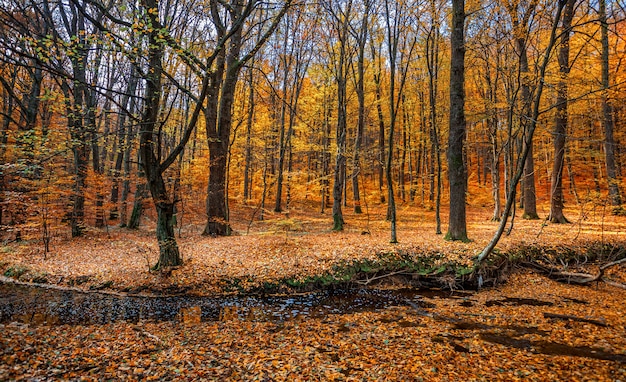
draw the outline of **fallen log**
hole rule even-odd
[[[626,256],[625,258],[610,262],[599,267],[599,272],[595,275],[589,273],[575,272],[568,272],[556,267],[535,263],[537,262],[525,262],[521,264],[524,266],[539,271],[548,277],[557,281],[564,282],[571,284],[585,285],[596,282],[603,282],[609,285],[623,289],[626,289],[626,285],[606,278],[604,274],[606,270],[620,264],[626,263]]]

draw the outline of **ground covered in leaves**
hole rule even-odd
[[[463,291],[457,274],[441,272],[438,285],[456,290],[436,293],[424,292],[423,298],[383,309],[353,310],[348,307],[333,314],[319,315],[296,314],[285,319],[267,316],[263,311],[241,314],[234,305],[220,313],[219,318],[206,320],[199,308],[182,311],[172,320],[115,321],[99,324],[52,324],[44,319],[0,322],[0,380],[71,380],[82,379],[173,380],[372,380],[477,381],[510,380],[626,381],[626,290],[600,281],[582,287],[560,283],[522,267],[523,262],[506,261],[498,264],[509,269],[498,274],[497,286],[476,292]],[[247,222],[245,210],[233,211],[235,236],[219,238],[200,237],[201,221],[181,227],[179,243],[186,265],[170,272],[149,272],[159,253],[149,215],[139,232],[116,228],[89,232],[86,237],[73,240],[57,237],[46,255],[38,240],[4,244],[0,256],[0,271],[6,278],[61,288],[115,294],[185,293],[189,295],[227,295],[264,291],[269,284],[299,285],[357,262],[360,270],[383,258],[409,259],[435,273],[450,264],[464,270],[490,239],[498,223],[490,221],[486,210],[470,210],[469,243],[448,242],[435,233],[433,213],[419,210],[400,210],[399,243],[391,245],[383,208],[362,216],[347,214],[344,232],[331,232],[329,216],[291,211],[289,215],[274,215],[261,222]],[[504,237],[498,247],[499,259],[531,258],[542,264],[572,272],[596,273],[602,264],[624,256],[626,218],[612,216],[601,209],[567,213],[573,224],[561,225],[517,219],[510,235]],[[410,273],[387,271],[367,274],[347,286],[395,288],[405,286],[408,279],[420,280],[418,270]],[[626,280],[625,262],[606,270],[607,276],[623,285]]]
[[[267,214],[264,221],[250,221],[253,208],[240,207],[232,211],[233,237],[201,237],[202,221],[189,221],[180,228],[178,241],[185,265],[169,273],[148,271],[158,258],[158,247],[154,234],[154,220],[147,216],[141,229],[134,231],[112,227],[106,230],[90,230],[85,237],[71,240],[59,235],[52,241],[49,253],[44,253],[43,246],[37,239],[4,245],[0,253],[0,273],[14,279],[88,289],[102,289],[137,293],[184,292],[199,294],[209,294],[253,291],[271,284],[288,282],[295,284],[332,272],[336,267],[355,262],[377,261],[381,256],[396,255],[413,260],[429,259],[426,271],[450,264],[460,267],[472,265],[472,260],[489,241],[499,224],[490,220],[490,210],[482,208],[468,210],[468,225],[469,243],[444,241],[443,235],[435,235],[434,212],[407,206],[398,212],[398,244],[389,244],[389,224],[384,220],[385,208],[369,208],[367,214],[358,215],[346,212],[346,229],[341,232],[331,232],[332,218],[306,209],[292,209],[289,214]],[[612,249],[626,246],[626,217],[613,215],[597,206],[584,211],[568,210],[566,214],[573,224],[550,224],[543,220],[516,219],[510,235],[503,237],[498,246],[500,253],[512,254],[532,247],[539,256],[567,251],[580,253],[583,264],[590,249],[601,248],[606,243],[615,243]],[[442,215],[444,234],[447,223]],[[593,254],[611,256],[615,253]]]
[[[522,380],[541,381],[624,381],[626,377],[626,316],[623,311],[626,291],[602,284],[592,287],[565,285],[530,272],[515,272],[508,283],[497,288],[473,293],[462,292],[429,294],[412,304],[380,310],[330,314],[324,317],[299,316],[285,320],[268,319],[262,312],[242,317],[232,310],[217,321],[201,321],[197,315],[185,314],[175,320],[163,322],[117,322],[101,325],[38,325],[18,323],[0,323],[0,380],[122,380],[220,380],[359,381],[363,380],[466,381]]]

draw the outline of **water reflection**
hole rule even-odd
[[[19,322],[33,324],[101,324],[119,321],[136,322],[140,320],[152,320],[165,321],[176,320],[187,323],[222,320],[271,321],[282,321],[304,316],[309,317],[323,317],[330,314],[342,314],[365,311],[382,310],[390,307],[415,303],[421,296],[415,291],[362,290],[326,291],[302,295],[285,297],[222,297],[218,298],[189,296],[161,297],[119,296],[94,292],[66,291],[47,289],[31,286],[0,283],[0,322]]]

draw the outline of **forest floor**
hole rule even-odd
[[[398,210],[398,244],[390,244],[389,223],[385,221],[385,208],[370,208],[367,214],[344,213],[346,224],[343,232],[331,232],[332,219],[331,215],[312,212],[311,208],[291,209],[289,214],[266,214],[264,221],[249,221],[254,212],[254,207],[240,206],[230,212],[234,236],[213,238],[199,235],[203,228],[202,221],[185,221],[177,234],[178,243],[185,265],[168,273],[149,271],[158,259],[158,247],[154,232],[154,219],[146,215],[139,230],[122,229],[112,226],[107,229],[90,229],[84,237],[75,239],[59,236],[51,241],[50,252],[46,253],[40,239],[4,245],[0,251],[0,273],[21,280],[77,287],[84,289],[102,289],[138,293],[182,292],[208,295],[255,290],[269,284],[290,280],[296,281],[333,271],[335,266],[361,261],[376,261],[381,255],[394,254],[406,255],[415,260],[422,258],[434,259],[433,269],[442,264],[469,265],[491,239],[499,223],[490,220],[491,212],[488,208],[471,208],[468,212],[468,229],[469,243],[445,241],[443,235],[436,235],[434,212],[408,206]],[[596,206],[582,212],[574,210],[565,212],[572,224],[550,224],[543,220],[524,220],[517,216],[510,235],[504,234],[497,247],[502,254],[532,248],[539,248],[541,252],[574,251],[582,256],[593,246],[616,243],[617,247],[626,246],[626,216],[612,216],[609,210]],[[445,235],[447,227],[446,213],[442,212],[442,230]]]
[[[182,312],[173,320],[114,321],[100,324],[58,324],[33,320],[0,323],[0,380],[114,379],[145,380],[360,380],[475,381],[509,380],[626,381],[626,290],[601,282],[583,286],[560,283],[522,267],[502,275],[499,285],[476,292],[459,290],[436,293],[382,309],[350,310],[319,316],[298,315],[278,320],[255,314],[222,314],[215,320],[204,320],[200,314]],[[292,209],[289,215],[275,214],[248,225],[253,209],[240,208],[233,211],[234,236],[217,238],[199,236],[201,221],[185,223],[178,242],[186,265],[167,274],[148,271],[159,255],[149,215],[138,232],[116,228],[89,231],[83,239],[55,239],[46,255],[38,241],[6,244],[0,254],[0,272],[16,280],[115,295],[173,293],[197,296],[231,295],[287,280],[302,280],[331,271],[338,265],[377,259],[383,254],[408,254],[414,258],[439,254],[436,261],[468,265],[491,238],[499,223],[490,221],[488,209],[470,209],[468,229],[471,243],[443,241],[443,235],[435,235],[434,213],[409,207],[399,211],[398,244],[389,244],[389,234],[383,208],[361,215],[346,213],[346,229],[342,232],[330,232],[331,217]],[[566,270],[594,274],[602,263],[584,260],[585,249],[606,243],[622,249],[626,240],[626,217],[616,217],[600,207],[566,212],[573,224],[562,225],[516,219],[513,231],[497,245],[501,254],[536,247],[542,255],[580,247],[581,256]],[[607,269],[607,275],[622,283],[626,280],[626,263]],[[383,274],[384,288],[401,288],[403,280]],[[454,279],[440,282],[454,289],[462,287]]]

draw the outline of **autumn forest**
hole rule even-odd
[[[626,157],[626,2],[619,0],[383,0],[0,0],[0,334],[0,379],[87,379],[342,380],[618,380],[626,374],[623,302],[626,285],[626,223],[624,169]],[[68,298],[82,308],[68,309]]]
[[[71,0],[66,2],[8,1],[2,4],[2,207],[1,224],[16,235],[37,236],[45,242],[58,235],[80,236],[88,226],[115,225],[137,227],[144,206],[155,210],[161,254],[159,266],[180,264],[174,229],[180,211],[206,217],[202,235],[230,235],[230,206],[240,204],[258,207],[255,219],[264,219],[264,211],[288,212],[294,204],[304,203],[312,210],[329,213],[328,227],[342,231],[345,209],[363,212],[365,204],[387,204],[392,242],[396,240],[397,204],[436,210],[437,233],[444,231],[451,240],[466,240],[465,203],[478,197],[495,221],[510,216],[517,202],[526,219],[538,219],[537,203],[550,203],[549,221],[566,224],[563,206],[599,197],[620,214],[623,104],[626,44],[623,39],[626,11],[620,2],[559,1],[448,2],[435,0],[390,2],[328,0],[316,3],[243,1],[230,3],[181,1],[104,2]],[[441,227],[441,215],[449,213],[449,227]]]

